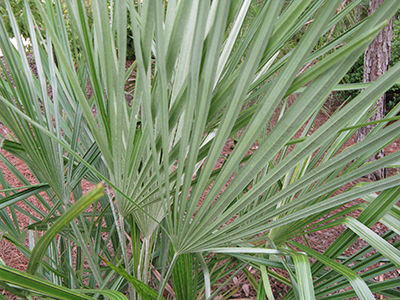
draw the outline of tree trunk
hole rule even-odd
[[[373,82],[386,72],[388,69],[390,58],[391,46],[393,31],[393,19],[391,19],[388,25],[383,29],[366,50],[364,58],[364,82]],[[378,100],[374,107],[377,109],[375,113],[368,121],[369,122],[384,118],[385,108],[385,93]],[[359,129],[356,135],[355,142],[358,142],[364,139],[368,134],[376,125],[370,125]],[[372,180],[378,180],[385,177],[385,169],[380,169],[366,176]],[[370,5],[369,14],[374,13],[377,9],[385,0],[370,0]],[[384,149],[379,152],[366,161],[372,161],[381,158],[385,156],[385,152]]]

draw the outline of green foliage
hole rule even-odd
[[[152,289],[148,286],[136,278],[127,273],[125,270],[117,267],[112,264],[104,258],[100,258],[113,270],[118,274],[128,281],[133,285],[135,289],[143,300],[157,300],[158,296],[157,292]],[[162,300],[165,300],[165,298],[161,297]]]
[[[394,26],[392,44],[391,55],[391,59],[389,67],[393,67],[396,63],[400,61],[400,20],[398,16],[397,16],[394,21]],[[400,84],[398,84],[389,89],[386,93],[386,100],[387,110],[389,111],[399,103],[400,103]]]
[[[347,74],[343,77],[343,83],[347,84],[354,83],[358,83],[363,82],[364,64],[364,54],[358,58],[356,62],[351,68]],[[351,99],[356,96],[362,91],[358,90],[354,91],[349,90],[351,91],[342,91],[338,92],[338,95],[341,99],[346,100]]]
[[[25,0],[14,0],[10,2],[10,6],[14,15],[18,16],[17,21],[20,33],[23,37],[29,37],[29,28],[26,17],[25,12]],[[10,36],[14,36],[14,34],[10,21],[7,10],[6,4],[6,0],[0,0],[0,15],[2,18],[5,25],[7,31]],[[28,0],[28,4],[31,9],[31,13],[39,28],[43,28],[43,23],[38,10],[35,4],[35,0]],[[127,60],[134,60],[135,56],[132,35],[131,31],[128,31],[127,42]],[[72,26],[67,14],[66,16],[65,20],[67,31],[71,41],[77,39],[77,36],[74,36],[70,26]],[[87,8],[87,13],[88,21],[91,25],[93,22],[92,13],[90,10],[90,0],[85,0],[85,4]],[[64,1],[60,1],[64,10],[66,10],[66,6]],[[72,47],[78,47],[73,42],[71,42]]]
[[[27,37],[29,36],[29,30],[28,26],[26,22],[26,10],[24,9],[25,5],[25,0],[14,0],[9,2],[13,13],[18,16],[17,21],[20,32],[22,36]],[[12,36],[14,35],[12,27],[7,10],[6,4],[7,0],[0,0],[0,14],[2,18],[6,28],[7,32]],[[33,8],[31,11],[36,21],[39,25],[43,25],[38,11],[35,6],[35,0],[28,0],[29,6]]]
[[[357,83],[363,82],[364,64],[364,55],[361,55],[356,62],[349,71],[344,77],[342,82],[346,84]],[[394,27],[392,43],[391,56],[391,60],[389,66],[389,68],[393,66],[400,61],[400,21],[397,17],[394,21]],[[389,111],[393,109],[400,101],[400,84],[397,84],[392,87],[386,92],[386,110]],[[361,92],[356,90],[356,91],[342,91],[338,92],[338,95],[341,99],[346,100],[352,99]]]
[[[398,277],[387,283],[375,283],[371,279],[399,268],[400,263],[400,244],[389,242],[400,233],[400,209],[395,205],[400,199],[398,175],[338,193],[343,187],[374,170],[399,164],[400,151],[368,164],[365,160],[400,136],[400,121],[389,124],[400,110],[397,106],[374,129],[367,139],[342,152],[343,147],[365,120],[364,112],[372,107],[376,99],[400,79],[400,63],[396,64],[375,83],[357,86],[362,92],[317,129],[314,120],[332,91],[345,89],[341,80],[400,5],[399,1],[387,1],[363,23],[335,36],[325,45],[318,44],[334,26],[346,18],[353,8],[337,10],[343,0],[292,0],[289,4],[283,0],[257,2],[250,0],[214,1],[111,1],[57,0],[50,2],[34,1],[40,20],[25,4],[26,32],[32,43],[32,57],[12,47],[5,23],[0,20],[0,44],[4,57],[0,66],[4,75],[0,79],[0,120],[10,131],[1,145],[3,150],[15,156],[26,164],[35,180],[34,186],[2,153],[0,235],[15,246],[29,261],[27,273],[0,266],[0,286],[20,297],[53,297],[57,291],[73,299],[107,298],[120,300],[123,292],[130,299],[196,299],[229,298],[236,290],[227,285],[241,270],[260,293],[270,296],[274,290],[271,277],[290,287],[285,299],[308,299],[329,297],[371,299],[374,292],[390,298],[398,297]],[[307,236],[318,231],[343,225],[349,228],[322,253],[308,246]],[[128,36],[133,36],[135,63],[126,70]],[[369,244],[350,257],[344,256],[360,236]],[[370,230],[378,222],[384,223],[390,230],[381,236]],[[7,16],[14,33],[19,27],[17,20],[11,11]],[[29,226],[22,229],[17,216],[21,213],[29,219]],[[295,36],[299,41],[283,56],[279,55]],[[298,98],[290,107],[284,105],[278,117],[277,110],[290,97]],[[98,185],[92,192],[83,193],[83,184]],[[224,151],[233,136],[236,142],[230,154]],[[356,220],[345,216],[358,209],[363,211]],[[367,203],[352,206],[351,200],[364,198]],[[249,265],[261,275],[260,280],[246,269]],[[11,173],[16,179],[9,183],[3,173]],[[305,238],[307,246],[296,244],[298,238]],[[37,206],[28,201],[27,196],[36,198]],[[378,262],[383,264],[380,268],[370,269]],[[350,5],[358,5],[363,1],[355,0]],[[243,110],[251,101],[256,104]]]

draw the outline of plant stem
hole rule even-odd
[[[124,217],[120,214],[118,212],[119,218],[117,217],[115,207],[112,199],[110,196],[110,194],[108,190],[109,200],[110,204],[112,213],[116,224],[116,227],[119,238],[125,265],[125,270],[130,276],[131,274],[129,265],[128,252],[127,254],[126,244],[124,224]],[[128,283],[129,295],[129,299],[136,299],[136,294],[134,289],[131,283]]]
[[[146,237],[143,241],[144,242],[145,252],[144,262],[143,269],[143,281],[146,285],[149,279],[149,275],[150,265],[149,266],[150,258],[151,244],[150,239]]]
[[[164,278],[162,278],[160,282],[160,286],[157,300],[160,300],[163,294],[163,292],[165,288],[169,278],[171,276],[173,268],[179,256],[179,254],[175,253],[169,267],[167,272]]]

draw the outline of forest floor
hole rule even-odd
[[[310,234],[307,237],[311,247],[321,253],[325,251],[340,235],[345,230],[345,226],[338,226],[333,228]],[[27,266],[28,261],[24,255],[13,245],[0,237],[0,258],[9,266],[20,270],[25,271]],[[232,297],[232,299],[255,299],[257,293],[244,274],[238,274],[227,287],[238,290]],[[15,157],[0,149],[1,154],[5,156],[21,173],[27,179],[33,184],[37,182],[26,165]],[[21,186],[19,180],[5,167],[4,163],[0,161],[0,165],[6,181],[13,187]],[[281,299],[288,290],[287,286],[273,279],[272,282],[276,299]],[[317,130],[320,126],[326,122],[329,117],[326,113],[320,113],[317,118],[311,131]],[[348,250],[346,254],[351,255],[366,245],[365,241],[358,239]],[[21,230],[25,227],[29,225],[29,218],[17,211],[16,213]],[[400,138],[385,148],[387,154],[400,150]],[[381,281],[386,279],[400,276],[400,271],[395,271],[375,279],[377,281]],[[353,185],[362,181],[367,182],[370,180],[362,178],[339,189],[336,194],[342,193]],[[379,223],[371,229],[381,235],[387,231],[387,227]],[[221,154],[225,156],[232,151],[233,141],[229,140]],[[328,105],[328,114],[332,114],[339,107],[339,103],[335,102]],[[387,169],[387,177],[398,173],[400,169]],[[84,193],[92,188],[92,184],[84,183],[82,187]],[[363,200],[355,200],[339,209],[340,210],[344,209],[362,201]],[[42,209],[41,204],[33,197],[27,199]],[[7,129],[0,122],[0,133],[4,134],[7,133]],[[349,147],[355,143],[351,138],[342,149]],[[260,278],[255,269],[251,269],[250,271],[256,279]],[[351,215],[356,218],[360,211],[355,211]],[[8,299],[18,299],[11,296],[7,294]],[[21,203],[22,207],[25,204]]]

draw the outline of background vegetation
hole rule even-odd
[[[342,82],[350,84],[355,83],[363,82],[364,64],[364,57],[362,54],[357,61],[352,67],[349,71],[344,77]],[[400,59],[400,20],[396,17],[394,21],[394,27],[392,43],[391,58],[390,67],[396,64]],[[386,108],[388,112],[396,106],[400,101],[400,85],[396,84],[386,92]],[[361,91],[356,91],[340,91],[338,95],[342,100],[346,100],[351,99],[358,95]]]

